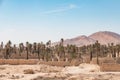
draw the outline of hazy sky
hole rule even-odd
[[[56,41],[60,40],[60,38],[66,38],[64,39],[75,37],[81,35],[88,35],[95,32],[100,31],[111,31],[119,33],[120,29],[120,0],[0,0],[0,41],[4,41],[5,42],[9,40],[10,40],[14,43],[30,41],[28,42],[38,42],[43,41],[45,42],[49,40]]]

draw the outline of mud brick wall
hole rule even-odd
[[[113,64],[108,63],[104,63],[100,65],[101,72],[102,71],[110,71],[119,72],[120,70],[120,64],[111,63]]]
[[[30,60],[22,59],[0,59],[0,65],[8,64],[13,65],[24,65],[22,64],[30,65],[37,64],[39,60],[35,59],[28,59]]]
[[[70,64],[70,62],[60,61],[47,61],[49,62],[43,61],[39,61],[39,64],[42,64],[54,66],[61,66],[62,67],[71,65]]]
[[[63,61],[41,61],[37,59],[27,59],[29,60],[25,59],[0,59],[0,65],[10,64],[11,65],[28,65],[41,64],[49,65],[54,66],[63,66],[61,67],[68,66],[74,66],[72,65],[78,66],[81,62],[76,60],[74,61],[69,62]]]

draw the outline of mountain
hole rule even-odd
[[[95,40],[98,40],[100,42],[98,43],[105,44],[112,43],[116,44],[120,44],[120,34],[114,33],[115,32],[105,31],[102,31],[94,33],[88,37],[91,38]]]
[[[65,47],[67,44],[77,45],[75,46],[80,46],[92,44],[96,41],[95,40],[84,35],[70,39],[65,40],[64,43]]]
[[[64,45],[66,46],[68,44],[77,45],[75,46],[80,46],[92,44],[96,42],[97,39],[98,41],[98,42],[102,44],[106,44],[107,45],[109,43],[120,44],[120,34],[114,33],[115,32],[105,31],[100,31],[95,33],[94,33],[89,36],[85,36],[85,35],[80,36],[70,39],[68,39],[64,40]],[[56,44],[60,43],[58,42],[56,43],[54,44]]]

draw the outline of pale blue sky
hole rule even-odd
[[[95,32],[100,31],[112,31],[118,33],[120,33],[120,0],[0,0],[0,41],[4,41],[5,42],[9,40],[12,40],[13,43],[24,42],[28,41],[33,42],[38,42],[42,41],[45,42],[49,40],[56,41],[60,40],[60,38],[66,38],[64,39],[75,37],[81,35],[88,35]]]

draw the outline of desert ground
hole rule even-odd
[[[71,66],[61,67],[45,65],[41,64],[33,65],[0,65],[0,80],[119,80],[120,78],[120,72],[102,72],[100,71],[100,67],[98,65],[90,64],[83,63],[78,66]]]

